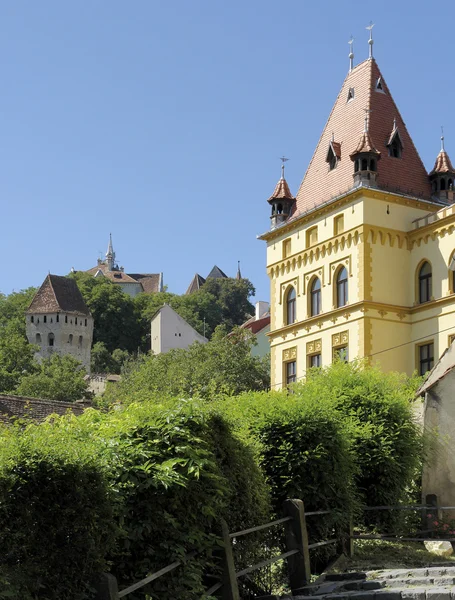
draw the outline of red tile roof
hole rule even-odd
[[[49,274],[35,295],[27,311],[27,314],[37,314],[62,312],[85,316],[91,316],[90,312],[85,303],[81,293],[75,281],[71,278]]]
[[[161,274],[131,274],[130,272],[129,276],[141,284],[143,289],[145,293],[154,293],[162,291],[161,278]]]
[[[241,325],[241,328],[247,328],[251,330],[253,334],[256,334],[270,324],[270,315],[269,313],[258,319],[254,316],[247,321]]]
[[[445,150],[441,150],[438,155],[436,159],[434,167],[430,174],[431,175],[438,173],[454,173],[455,171],[450,160],[449,156]]]
[[[139,283],[127,274],[120,270],[116,270],[110,271],[107,265],[102,263],[88,270],[87,273],[94,275],[100,270],[106,278],[115,283]]]
[[[297,195],[294,216],[313,208],[353,188],[353,166],[349,157],[359,145],[359,137],[364,129],[365,109],[369,110],[369,133],[376,147],[381,153],[376,183],[379,188],[430,199],[431,189],[426,170],[419,156],[396,105],[374,59],[368,59],[357,66],[347,75],[311,160]],[[393,130],[394,118],[403,146],[401,158],[391,158],[385,148]],[[330,171],[326,159],[332,133],[339,144],[341,156],[336,167]],[[348,101],[349,88],[354,88],[354,97]],[[376,83],[381,77],[382,91],[376,89]]]
[[[350,156],[351,158],[357,154],[365,152],[375,153],[380,156],[380,152],[376,149],[369,133],[364,131],[360,138],[358,145],[354,151]]]
[[[103,261],[96,266],[85,272],[95,276],[98,271],[101,271],[105,277],[114,283],[131,284],[140,284],[142,287],[144,292],[151,293],[162,291],[162,287],[161,283],[162,279],[160,273],[156,274],[147,273],[143,274],[128,274],[119,269],[109,270],[107,263]]]
[[[291,193],[287,181],[282,177],[278,182],[272,195],[268,200],[269,202],[280,198],[293,200],[294,198]]]

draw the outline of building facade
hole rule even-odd
[[[30,343],[38,347],[36,355],[37,359],[50,358],[55,352],[61,356],[70,355],[79,360],[89,374],[94,322],[92,317],[74,280],[67,277],[58,276],[49,274],[39,289],[26,312],[26,334]]]
[[[113,248],[112,235],[110,235],[108,247],[104,260],[98,259],[96,266],[86,272],[96,277],[105,277],[114,284],[119,286],[124,292],[132,297],[134,297],[141,293],[154,293],[163,291],[163,273],[125,273],[124,268],[118,265],[116,261],[116,255]]]
[[[442,143],[433,171],[427,173],[372,53],[369,58],[355,67],[351,66],[319,141],[295,199],[284,177],[284,172],[268,202],[271,207],[271,230],[259,237],[267,242],[267,268],[271,286],[271,326],[270,330],[272,387],[279,388],[304,377],[308,368],[329,365],[336,357],[346,360],[366,358],[386,371],[427,372],[446,348],[455,332],[455,284],[453,271],[455,246],[455,209],[453,194],[454,169]]]
[[[205,344],[208,340],[197,332],[193,327],[167,304],[156,312],[151,321],[151,349],[153,354],[165,353],[173,349],[185,349],[195,342]]]

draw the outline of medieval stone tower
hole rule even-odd
[[[38,360],[51,357],[54,352],[62,356],[71,355],[81,362],[85,369],[90,373],[90,359],[93,334],[93,319],[74,280],[64,277],[49,274],[34,297],[26,313],[26,332],[29,342],[39,347],[36,356]]]

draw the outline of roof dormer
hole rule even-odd
[[[398,128],[396,124],[396,120],[394,118],[393,128],[387,143],[388,151],[389,156],[395,158],[401,158],[403,150],[403,144]]]

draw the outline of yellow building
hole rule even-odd
[[[283,174],[268,202],[272,207],[271,230],[259,237],[267,242],[267,268],[271,285],[271,325],[270,334],[272,387],[279,388],[303,377],[310,366],[328,366],[336,356],[351,359],[369,357],[371,363],[378,362],[384,371],[426,372],[444,351],[455,332],[455,298],[454,273],[450,268],[455,249],[455,205],[452,191],[455,171],[444,148],[444,139],[433,170],[428,175],[373,56],[356,67],[351,66],[316,148],[296,197],[292,196]]]

